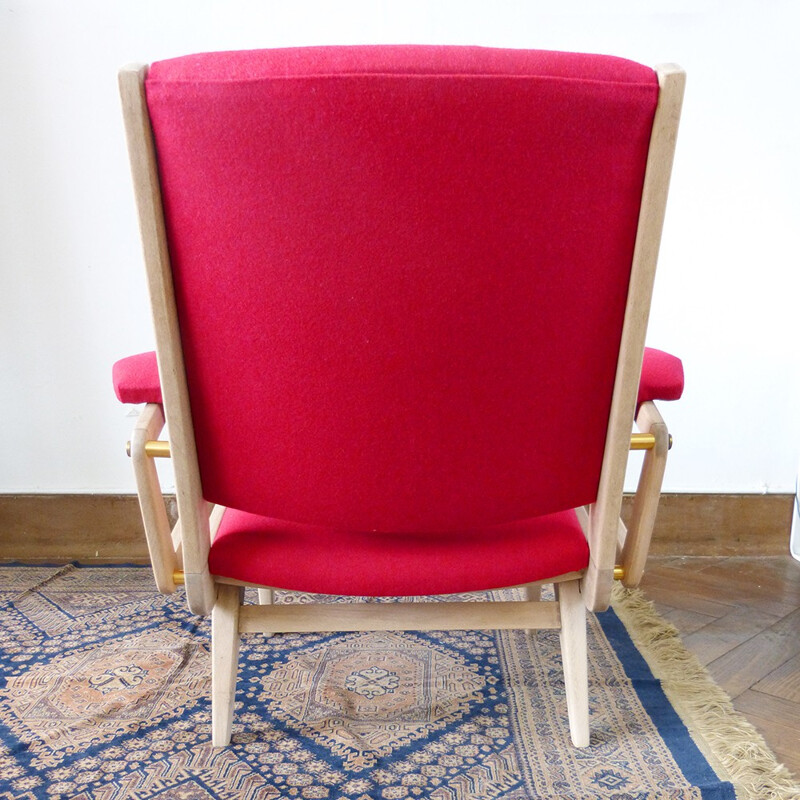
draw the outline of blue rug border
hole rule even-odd
[[[688,729],[668,699],[659,681],[655,677],[646,661],[633,642],[624,624],[613,609],[595,614],[604,634],[617,655],[639,699],[688,782],[699,789],[703,800],[736,800],[737,795],[731,782],[721,780],[695,743]]]

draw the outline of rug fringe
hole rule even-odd
[[[731,699],[714,681],[708,672],[682,642],[678,630],[658,614],[653,605],[639,589],[627,590],[617,584],[612,599],[613,607],[675,708],[684,720],[694,738],[701,738],[706,744],[712,755],[727,772],[738,793],[744,792],[744,800],[800,800],[800,788],[787,768],[778,762],[760,734],[733,706]]]

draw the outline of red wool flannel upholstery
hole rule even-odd
[[[134,355],[121,359],[114,364],[112,370],[112,377],[114,389],[119,402],[134,404],[143,403],[151,403],[162,404],[162,396],[156,355],[154,351]]]
[[[213,573],[256,583],[263,582],[265,574],[277,586],[300,591],[363,595],[390,594],[426,594],[435,585],[440,592],[463,592],[488,586],[511,585],[584,568],[588,557],[587,545],[573,512],[550,515],[462,535],[413,535],[373,536],[284,522],[228,509],[211,550],[210,566]],[[162,403],[155,351],[120,359],[113,367],[114,388],[121,403]],[[679,400],[684,382],[682,363],[676,356],[653,348],[645,348],[637,406],[648,400]],[[303,552],[303,570],[297,570],[297,551]],[[335,566],[347,560],[351,568],[344,572]],[[493,570],[495,564],[501,566],[503,573]]]
[[[112,374],[115,393],[120,402],[133,404],[140,403],[162,403],[156,356],[154,350],[121,359],[113,365]],[[681,360],[673,355],[657,349],[645,347],[641,377],[636,407],[647,401],[660,400],[677,400],[682,396],[684,385],[684,374]]]
[[[571,509],[596,499],[648,145],[659,89],[652,69],[613,57],[458,47],[354,47],[204,54],[152,64],[145,85],[157,152],[184,357],[204,496],[231,509],[211,550],[212,571],[242,577],[256,557],[237,541],[264,538],[264,564],[293,539],[246,515],[291,520],[316,530],[372,532],[328,535],[331,549],[359,541],[350,590],[366,588],[372,561],[363,555],[384,536],[398,544],[380,569],[383,576],[412,567],[431,578],[393,588],[443,592],[452,536],[475,540],[462,561],[489,586],[530,579],[544,571],[582,569],[588,558]],[[292,568],[325,575],[325,550],[315,551],[316,566],[295,544]],[[489,551],[482,539],[508,541],[507,523],[518,533],[515,544]],[[549,538],[535,522],[516,521],[557,514]]]
[[[476,591],[492,587],[511,586],[585,569],[588,563],[588,545],[573,510],[484,529],[442,534],[425,532],[381,533],[344,531],[279,521],[227,509],[210,552],[209,565],[212,574],[299,591],[365,596],[420,595]]]
[[[675,356],[663,351],[652,348],[645,348],[642,370],[637,400],[637,407],[649,400],[677,400],[682,396],[684,385],[684,372],[681,360]]]

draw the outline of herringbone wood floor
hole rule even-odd
[[[735,707],[758,728],[776,755],[796,776],[800,776],[800,564],[788,555],[764,557],[651,557],[642,587],[661,613],[679,629],[686,644],[733,699]]]

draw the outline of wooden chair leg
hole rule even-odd
[[[217,598],[212,613],[212,744],[216,747],[224,747],[230,743],[238,666],[239,644],[239,610],[242,600],[243,590],[237,586],[221,584],[218,588]]]
[[[525,593],[527,601],[532,602],[537,602],[541,600],[542,586],[540,585],[527,585],[525,588]]]
[[[272,605],[274,598],[274,594],[272,589],[268,588],[258,588],[258,600],[260,605]]]
[[[541,600],[542,589],[541,585],[526,585],[523,589],[526,602],[540,602]],[[528,629],[528,633],[533,636],[538,631],[535,629]]]
[[[274,601],[274,590],[270,588],[258,588],[258,599],[259,605],[272,605]],[[266,637],[271,637],[274,633],[266,631],[262,634]]]
[[[571,739],[575,747],[585,747],[589,745],[588,680],[586,609],[580,593],[578,580],[556,584],[556,592],[559,603],[561,622],[560,636]]]

